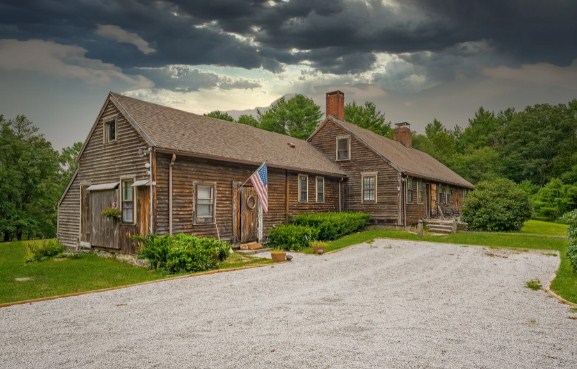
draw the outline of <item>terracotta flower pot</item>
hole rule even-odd
[[[275,262],[284,262],[286,259],[286,252],[282,251],[278,252],[279,251],[275,251],[271,253],[272,260]]]

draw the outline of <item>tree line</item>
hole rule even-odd
[[[56,236],[56,209],[58,201],[76,169],[76,158],[82,146],[80,142],[66,148],[59,152],[53,149],[52,145],[25,116],[19,115],[13,119],[6,119],[0,114],[0,231],[2,240],[7,241],[15,239],[47,238]]]

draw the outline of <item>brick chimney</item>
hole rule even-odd
[[[393,139],[401,143],[406,147],[411,148],[412,146],[412,134],[410,128],[410,124],[406,122],[402,122],[400,123],[395,123],[396,127],[393,132]]]
[[[327,92],[326,95],[326,116],[332,115],[336,117],[336,118],[340,120],[344,120],[344,93],[338,90],[337,91]]]

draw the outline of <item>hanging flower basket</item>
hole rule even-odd
[[[122,214],[120,210],[118,208],[112,207],[111,208],[107,208],[103,210],[102,209],[101,215],[105,217],[109,218],[113,220],[118,220],[120,219]]]

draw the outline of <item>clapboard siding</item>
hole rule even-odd
[[[233,240],[234,212],[233,200],[235,193],[233,183],[244,183],[257,168],[253,166],[230,163],[184,156],[177,156],[173,168],[173,233],[190,233],[200,236],[220,237],[222,239]],[[338,210],[338,179],[325,177],[325,195],[326,199],[324,203],[311,202],[307,204],[298,203],[296,186],[298,174],[275,168],[269,168],[268,172],[269,202],[269,211],[263,215],[265,237],[271,227],[287,220],[286,207],[286,183],[288,174],[289,188],[289,214],[294,215],[304,212],[316,212],[332,210]],[[157,226],[156,230],[158,234],[169,234],[169,166],[172,155],[166,154],[157,154]],[[216,183],[216,223],[205,225],[193,225],[193,183],[195,182]],[[315,187],[311,187],[312,194]]]
[[[68,190],[65,194],[59,208],[58,217],[58,238],[65,246],[74,247],[78,245],[80,230],[80,184],[96,184],[120,181],[120,177],[133,177],[137,179],[144,179],[148,178],[144,165],[148,162],[148,158],[139,156],[138,149],[149,147],[146,143],[110,100],[108,100],[93,130],[87,140],[79,161],[77,174]],[[117,128],[115,141],[108,143],[104,143],[103,134],[104,123],[116,119]],[[123,234],[134,233],[136,228],[124,226]],[[127,249],[121,249],[120,252],[132,252],[132,246],[124,241],[121,245],[127,245]],[[138,194],[135,196],[135,217],[138,213],[136,206],[138,199]]]
[[[373,218],[390,223],[399,223],[399,205],[400,193],[398,188],[400,181],[399,173],[381,157],[374,152],[346,130],[329,120],[321,128],[310,140],[311,144],[324,154],[326,158],[338,164],[340,168],[346,172],[348,177],[345,183],[345,210],[368,212]],[[362,203],[362,174],[366,172],[377,172],[377,203]],[[336,136],[351,136],[351,159],[346,161],[336,161]]]

